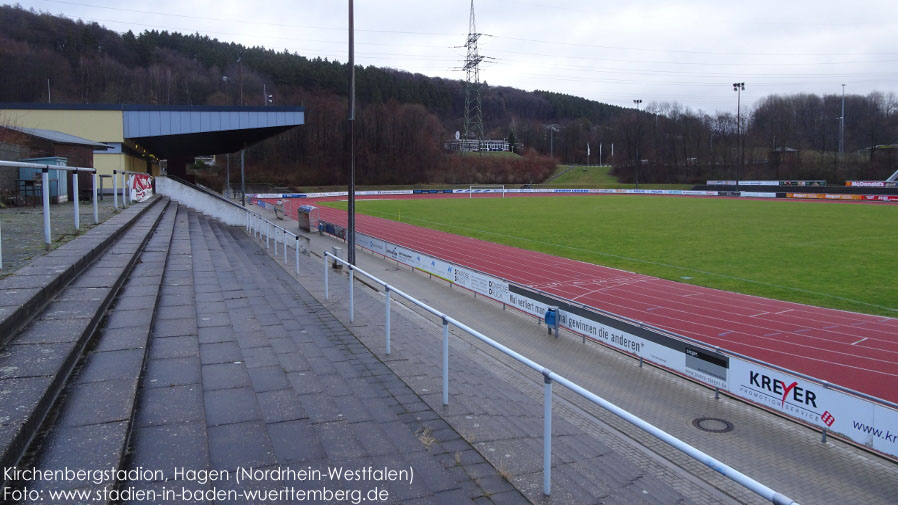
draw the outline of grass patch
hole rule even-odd
[[[634,189],[636,184],[625,184],[618,182],[617,177],[611,174],[612,166],[597,166],[559,165],[556,174],[561,173],[558,177],[550,182],[540,185],[547,187],[574,188],[596,188],[619,189]],[[640,189],[691,189],[694,185],[684,184],[645,184],[640,184]]]
[[[573,184],[580,185],[589,185],[596,188],[619,184],[617,177],[611,174],[612,166],[585,166],[559,165],[557,173],[564,172],[547,184],[555,186],[561,186]]]
[[[898,273],[894,270],[898,238],[893,229],[898,219],[898,207],[891,205],[865,205],[812,202],[617,196],[544,197],[493,199],[450,199],[357,201],[357,210],[361,213],[397,220],[411,224],[688,283],[771,298],[894,317],[898,315]],[[334,202],[329,205],[345,208],[345,202]]]

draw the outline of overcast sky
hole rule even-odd
[[[634,99],[643,99],[643,107],[653,102],[676,102],[694,109],[736,111],[733,82],[746,82],[742,100],[748,106],[766,95],[798,93],[841,94],[843,82],[849,95],[898,91],[898,3],[894,0],[870,1],[716,0],[648,1],[548,0],[524,1],[475,0],[481,54],[488,58],[481,66],[481,79],[491,84],[561,92],[632,108]],[[23,7],[98,23],[119,32],[153,29],[205,34],[220,40],[295,52],[304,56],[346,61],[347,1],[137,0],[21,0]],[[356,63],[401,69],[431,76],[464,79],[463,63],[471,0],[356,0],[355,5]]]

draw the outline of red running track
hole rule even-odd
[[[898,403],[898,319],[817,307],[728,292],[676,282],[428,229],[364,215],[357,215],[357,231],[514,282],[543,290],[553,294],[702,341],[893,402]],[[346,212],[319,206],[322,219],[345,226]],[[432,197],[459,197],[455,195],[420,195]]]

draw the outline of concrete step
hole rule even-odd
[[[122,217],[118,225],[129,225],[123,233],[108,229],[90,241],[88,246],[76,246],[69,252],[76,254],[99,255],[98,259],[77,275],[82,260],[70,258],[60,266],[56,279],[69,275],[75,279],[53,296],[22,330],[13,334],[0,351],[0,467],[12,467],[19,463],[59,397],[114,298],[137,262],[142,249],[150,239],[169,202],[166,198],[138,213],[133,222],[127,222],[122,213],[113,220]],[[62,284],[62,280],[49,280],[49,284],[22,305],[18,311],[28,311],[39,305],[35,300],[49,294],[53,290],[47,286]],[[131,300],[126,308],[141,309],[146,300],[145,296]],[[105,243],[100,253],[95,242]],[[0,484],[4,484],[4,476],[0,475]],[[108,241],[99,236],[111,237]],[[25,317],[20,314],[11,317]]]
[[[43,308],[45,304],[56,296],[60,291],[94,262],[109,246],[117,241],[146,212],[164,198],[156,197],[151,201],[134,205],[88,231],[83,235],[36,259],[30,264],[20,269],[10,276],[0,279],[0,293],[5,294],[0,301],[0,346],[30,322]]]
[[[82,469],[125,469],[125,458],[137,403],[138,387],[146,359],[147,344],[168,257],[178,206],[174,202],[165,212],[113,305],[107,312],[107,321],[114,319],[130,326],[102,327],[83,362],[58,402],[58,415],[32,450],[35,456],[31,465],[39,470]],[[31,488],[40,492],[64,489],[76,489],[92,493],[91,503],[108,503],[104,498],[117,482],[111,478],[102,482],[84,481],[44,481],[33,483]]]

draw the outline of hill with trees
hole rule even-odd
[[[641,182],[702,182],[708,178],[731,178],[742,157],[734,114],[697,112],[676,104],[649,104],[637,119],[633,110],[550,91],[525,91],[509,87],[482,85],[483,117],[489,138],[505,138],[524,145],[523,157],[458,156],[445,151],[442,144],[463,127],[465,82],[370,66],[357,68],[356,169],[359,184],[462,183],[537,183],[553,172],[555,163],[586,163],[586,143],[592,147],[592,163],[597,161],[599,143],[604,145],[602,162],[612,163],[623,182],[634,180],[638,140]],[[277,104],[306,106],[306,125],[248,149],[247,158],[254,180],[302,185],[343,183],[348,76],[343,63],[259,47],[248,47],[203,36],[157,31],[117,33],[98,25],[9,6],[0,6],[0,66],[5,72],[0,84],[0,102],[46,102],[49,81],[53,103],[132,103],[206,105],[263,105],[263,88]],[[894,165],[894,156],[877,155],[875,146],[898,142],[898,109],[894,95],[877,93],[866,96],[850,95],[846,102],[845,150],[852,156],[836,158],[840,95],[769,96],[744,116],[745,177],[838,179],[880,177]],[[788,158],[771,156],[779,148],[795,149],[799,154]]]

